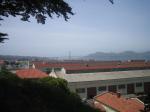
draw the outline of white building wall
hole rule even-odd
[[[78,93],[78,94],[82,99],[86,99],[87,97],[87,89],[85,89],[85,93]]]
[[[87,88],[94,87],[96,87],[97,89],[97,94],[99,94],[103,92],[106,92],[104,91],[99,91],[98,92],[98,87],[102,86],[106,86],[107,87],[106,91],[108,91],[108,86],[111,85],[116,85],[117,87],[117,91],[121,93],[122,94],[127,94],[127,87],[126,85],[129,84],[134,83],[134,86],[136,84],[135,83],[140,82],[144,83],[145,82],[150,82],[150,77],[144,77],[140,78],[135,78],[125,79],[109,80],[97,81],[77,82],[69,82],[68,85],[71,90],[75,92],[76,89],[79,88],[85,88],[86,92],[78,95],[82,96],[80,97],[83,98],[87,98]],[[143,92],[144,92],[144,86],[143,86],[139,88],[137,88],[135,87],[135,91],[136,93]],[[125,89],[120,90],[118,89],[118,85],[120,85],[121,84],[125,84],[125,88]]]
[[[121,93],[123,95],[127,94],[127,84],[123,84],[125,85],[125,88],[123,89],[119,89],[117,84],[117,91]]]
[[[117,112],[117,111],[101,103],[100,102],[94,101],[94,105],[95,104],[99,103],[98,104],[100,103],[100,105],[104,108],[106,112]]]
[[[136,82],[138,83],[142,83],[142,86],[140,87],[136,87],[136,83],[135,86],[135,93],[140,93],[144,91],[144,83],[142,82]]]
[[[81,98],[82,99],[86,99],[87,97],[87,88],[80,86],[70,86],[70,84],[68,84],[68,86],[72,92],[76,92],[76,89],[83,88],[85,89],[85,93],[78,93],[78,94]]]
[[[105,105],[102,105],[105,109],[106,112],[117,112],[117,111]]]
[[[66,72],[65,68],[61,68],[61,72],[62,74],[66,74]]]
[[[50,71],[49,76],[56,78],[57,78],[56,74],[54,70],[54,67],[51,72]]]
[[[33,64],[32,63],[32,68],[35,69],[35,65]]]
[[[123,89],[117,89],[117,92],[121,93],[123,95],[127,94],[127,88]]]
[[[135,93],[139,93],[144,92],[144,87],[136,87],[135,89]]]
[[[97,94],[100,94],[105,92],[108,91],[108,86],[106,85],[101,85],[96,87],[97,91]],[[99,87],[103,87],[101,86],[106,86],[106,90],[99,91]]]

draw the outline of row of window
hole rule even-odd
[[[141,83],[136,83],[136,87],[142,87],[144,85]]]
[[[85,93],[85,88],[77,88],[76,91],[78,93]],[[107,90],[106,86],[100,86],[99,88],[98,86],[98,91],[106,91]],[[120,84],[119,86],[118,84],[118,89],[125,89],[126,88],[125,84]],[[135,83],[135,86],[138,87],[142,87],[144,85],[141,83]]]
[[[125,84],[120,84],[119,86],[118,84],[118,89],[125,89],[126,88]],[[100,91],[106,91],[106,86],[102,86],[97,89]],[[142,87],[144,85],[141,83],[135,83],[135,87]]]

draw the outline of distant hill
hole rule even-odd
[[[0,61],[2,59],[3,60],[7,60],[12,61],[19,60],[24,61],[22,60],[36,61],[43,61],[56,60],[56,59],[52,57],[53,58],[48,57],[44,57],[32,56],[24,56],[10,55],[0,55]]]
[[[83,59],[99,60],[150,60],[150,50],[149,52],[145,52],[139,53],[131,51],[124,51],[126,52],[116,53],[110,53],[98,52],[91,54],[88,55],[83,57]]]

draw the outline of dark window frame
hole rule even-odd
[[[118,89],[125,89],[126,88],[125,84],[120,84],[119,86],[118,84]]]
[[[107,87],[105,86],[100,86],[99,88],[98,86],[98,91],[106,91],[107,89]]]
[[[137,87],[143,87],[143,83],[142,82],[138,82],[134,85]]]

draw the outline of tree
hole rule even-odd
[[[3,40],[9,39],[4,36],[9,36],[5,33],[1,33],[0,31],[0,43],[3,43],[5,41]]]
[[[114,1],[112,0],[108,0],[113,4],[114,4]]]
[[[45,21],[47,17],[48,17],[52,18],[54,14],[55,15],[58,17],[63,16],[66,21],[70,18],[69,17],[68,14],[73,15],[75,14],[72,12],[72,8],[70,7],[68,3],[67,3],[63,0],[0,0],[0,20],[3,20],[3,17],[9,17],[10,15],[14,17],[19,16],[20,16],[22,21],[29,21],[29,19],[31,16],[35,18],[39,24],[40,23],[45,24]],[[0,43],[4,42],[5,39],[9,39],[5,37],[8,35],[5,33],[0,33]],[[112,4],[114,3],[113,0],[109,0]]]
[[[72,8],[68,5],[69,4],[63,1],[65,0],[0,0],[0,20],[3,20],[3,17],[9,17],[10,15],[14,17],[19,16],[20,16],[22,21],[29,21],[29,19],[31,16],[35,18],[39,24],[40,23],[45,24],[45,21],[47,17],[53,18],[51,17],[54,15],[56,15],[58,17],[63,16],[66,21],[70,18],[69,17],[68,14],[73,15]],[[0,43],[3,42],[3,41],[8,38],[4,38],[8,35],[4,33],[0,33]]]
[[[0,103],[1,109],[0,107],[0,112],[48,112],[101,112],[83,103],[78,95],[70,91],[67,86],[67,82],[63,79],[49,77],[41,79],[21,79],[14,74],[10,73],[7,71],[0,71]]]

